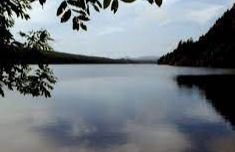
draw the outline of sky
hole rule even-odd
[[[112,58],[127,57],[156,56],[160,56],[172,51],[177,45],[180,40],[185,40],[192,37],[196,41],[201,35],[205,34],[218,18],[227,10],[232,7],[234,0],[163,0],[163,6],[160,8],[155,5],[151,5],[145,0],[137,0],[133,3],[129,4],[122,2],[119,3],[119,8],[116,14],[110,11],[110,8],[101,11],[100,13],[92,12],[91,19],[87,24],[88,28],[88,32],[81,32],[73,31],[72,28],[71,22],[63,24],[60,23],[60,19],[56,17],[56,12],[58,7],[62,0],[47,0],[47,2],[43,8],[36,1],[33,5],[33,9],[29,11],[31,18],[30,22],[17,19],[13,32],[16,36],[19,31],[26,31],[46,29],[50,32],[55,41],[51,43],[51,44],[56,51],[88,55],[97,56],[114,57]]]

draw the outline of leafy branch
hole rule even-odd
[[[87,31],[86,21],[87,23],[90,19],[90,7],[92,7],[95,11],[100,12],[101,9],[107,9],[110,5],[111,7],[111,11],[113,11],[114,15],[117,11],[119,6],[119,0],[103,0],[103,4],[98,0],[63,0],[57,10],[57,16],[60,17],[61,23],[64,23],[68,22],[71,18],[73,25],[73,30],[77,30],[78,31],[81,29]],[[146,0],[151,4],[155,3],[156,5],[160,7],[162,4],[163,0]],[[137,0],[120,0],[126,3],[132,3],[136,1]],[[43,5],[46,3],[46,0],[39,0],[40,4]]]
[[[31,31],[27,33],[21,32],[19,32],[20,36],[24,38],[25,38],[26,42],[25,40],[24,45],[25,48],[34,49],[42,51],[53,51],[53,49],[50,45],[49,42],[54,40],[50,37],[50,33],[46,30],[41,30],[37,31]]]

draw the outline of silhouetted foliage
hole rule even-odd
[[[20,32],[20,35],[27,40],[23,43],[24,48],[25,47],[26,48],[39,50],[44,51],[53,51],[53,49],[49,44],[50,41],[54,41],[53,40],[50,35],[50,33],[45,30],[41,30],[37,31],[31,31],[28,33]]]
[[[28,20],[30,18],[28,14],[27,13],[28,10],[31,9],[31,2],[28,0],[1,0],[0,3],[0,34],[1,32],[0,41],[0,45],[7,44],[11,43],[14,39],[13,40],[13,36],[10,31],[10,28],[14,26],[14,20],[13,15],[15,15],[20,18]]]
[[[39,64],[38,66],[31,67],[27,64],[22,64],[16,65],[12,63],[19,63],[23,62],[21,56],[29,52],[33,52],[32,56],[37,55],[38,52],[43,52],[52,50],[49,44],[51,40],[49,33],[45,30],[41,30],[39,31],[26,33],[20,32],[21,36],[26,39],[25,42],[20,42],[16,41],[10,31],[10,30],[14,25],[14,16],[27,20],[31,17],[27,13],[28,10],[31,9],[31,0],[1,0],[0,3],[0,46],[1,52],[0,63],[0,95],[4,97],[4,88],[11,90],[15,90],[25,95],[29,94],[33,96],[41,96],[50,97],[50,92],[53,88],[53,84],[56,82],[56,78],[53,74],[52,70],[46,65]]]
[[[3,64],[5,65],[0,64],[0,95],[4,97],[4,90],[2,89],[6,88],[13,91],[15,90],[25,95],[40,96],[50,97],[51,96],[50,92],[53,88],[53,86],[56,82],[56,78],[53,74],[52,70],[47,66],[49,65],[38,65],[38,67],[31,67],[28,65],[23,65],[25,64],[20,65],[8,64]]]
[[[235,31],[235,4],[232,9],[228,11],[219,19],[217,21],[211,29],[205,35],[200,37],[198,41],[194,41],[191,39],[185,42],[180,42],[175,50],[171,53],[169,53],[160,58],[158,62],[160,64],[165,64],[185,66],[199,66],[222,67],[235,67],[235,45],[234,41]]]
[[[27,48],[28,49],[34,49],[44,51],[48,51],[53,49],[49,46],[49,41],[51,41],[52,40],[49,33],[45,30],[41,30],[37,31],[36,32],[32,31],[28,33],[20,32],[20,35],[25,38],[26,38],[26,40],[23,44],[15,40],[13,36],[10,31],[10,30],[14,25],[14,15],[21,18],[26,20],[30,19],[30,17],[27,13],[28,10],[31,9],[31,0],[4,0],[0,1],[0,34],[1,32],[0,41],[0,45],[1,51],[16,50],[18,46],[19,51],[20,50]]]
[[[114,12],[112,13],[116,13],[118,9],[119,5],[119,0],[103,0],[103,4],[98,0],[62,0],[61,4],[60,5],[57,10],[57,16],[60,17],[61,23],[64,23],[70,20],[71,18],[73,27],[74,30],[78,30],[82,29],[86,31],[87,29],[86,22],[90,20],[91,13],[90,9],[92,8],[93,9],[97,12],[100,12],[101,8],[106,9],[109,7],[112,9],[110,10]],[[160,7],[162,4],[162,0],[146,0],[151,4],[153,4],[154,3]],[[135,1],[136,0],[120,0],[126,3],[131,3]],[[46,0],[39,0],[40,4],[43,5],[46,3]],[[31,1],[35,1],[37,0],[33,0]]]
[[[234,94],[235,86],[235,75],[206,75],[202,76],[198,75],[184,75],[176,77],[176,80],[179,86],[182,87],[191,88],[196,87],[200,89],[202,91],[206,98],[216,110],[219,113],[228,121],[229,121],[234,128],[235,128],[235,117],[234,104],[235,98]]]

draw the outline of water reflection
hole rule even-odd
[[[235,75],[185,75],[183,76],[179,76],[176,78],[177,82],[180,87],[184,87],[191,88],[196,87],[200,89],[206,98],[209,103],[215,108],[217,112],[221,114],[226,120],[230,122],[233,127],[235,127],[235,113],[234,106],[235,96],[234,92],[235,88]]]
[[[52,124],[40,128],[36,128],[35,132],[36,131],[42,133],[47,136],[51,137],[53,142],[59,147],[84,146],[97,149],[104,149],[109,148],[111,147],[125,144],[127,141],[127,137],[125,132],[122,132],[114,129],[110,127],[111,128],[104,127],[106,128],[99,128],[96,126],[92,126],[91,124],[87,124],[84,122],[77,123],[71,122],[64,120],[57,120],[56,124]]]
[[[53,73],[53,72],[49,67],[48,65],[40,65],[32,67],[32,66],[25,64],[18,65],[12,64],[1,64],[0,67],[0,96],[4,97],[4,90],[2,89],[8,89],[13,91],[15,90],[19,92],[24,95],[41,96],[49,97],[51,96],[50,92],[53,88],[53,86],[56,82],[56,78]]]
[[[138,65],[133,66],[129,65],[85,65],[73,66],[57,66],[53,67],[54,74],[60,78],[53,92],[53,97],[48,99],[56,102],[30,102],[33,101],[44,101],[46,98],[40,98],[22,97],[11,92],[2,100],[8,102],[0,102],[0,143],[1,151],[8,152],[16,152],[20,151],[29,152],[33,151],[58,152],[147,152],[218,152],[222,151],[231,152],[235,152],[235,134],[229,124],[225,122],[223,118],[206,100],[204,90],[193,84],[188,87],[185,84],[177,82],[173,79],[176,75],[191,74],[195,73],[204,74],[208,70],[194,69],[189,69],[161,67],[152,65]],[[20,140],[15,137],[21,137]]]

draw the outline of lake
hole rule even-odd
[[[56,66],[51,66],[58,80],[54,87],[51,98],[24,96],[18,92],[6,91],[4,98],[0,96],[0,146],[2,152],[119,152],[235,152],[235,111],[232,104],[235,100],[234,94],[235,86],[235,70],[230,70],[202,68],[190,68],[150,65],[58,65]]]

